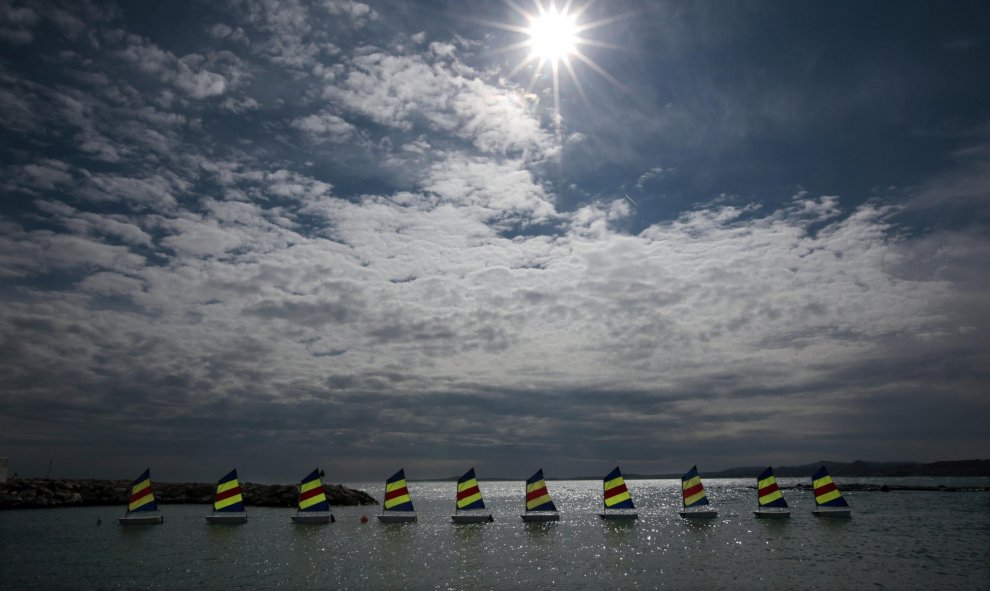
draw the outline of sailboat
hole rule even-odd
[[[851,517],[851,510],[848,504],[834,483],[826,468],[822,466],[812,477],[816,508],[811,512],[817,517]]]
[[[778,486],[773,472],[772,467],[767,467],[757,478],[758,508],[754,512],[755,517],[771,517],[786,518],[790,517],[790,511],[786,502]]]
[[[150,477],[150,468],[147,468],[132,484],[128,507],[124,517],[118,518],[118,524],[123,525],[150,525],[163,523],[163,515],[158,511],[157,502],[154,494]]]
[[[541,468],[526,481],[526,489],[525,514],[521,515],[523,522],[542,522],[559,521],[560,517],[556,507],[551,498],[547,489],[542,470]]]
[[[455,507],[455,513],[452,517],[452,521],[459,524],[493,522],[494,520],[490,512],[484,512],[485,506],[473,467],[458,479]]]
[[[383,512],[377,518],[384,523],[403,523],[414,522],[418,519],[408,490],[404,473],[404,469],[401,469],[386,480],[383,502]]]
[[[693,466],[689,471],[682,476],[682,494],[684,510],[679,512],[682,517],[689,518],[713,518],[717,516],[717,511],[711,508],[696,466]]]
[[[329,524],[333,519],[322,481],[322,472],[318,467],[301,480],[299,492],[297,514],[292,517],[292,522],[298,524]]]
[[[633,511],[610,512],[610,510],[635,510],[634,505],[618,466],[603,479],[604,495],[604,511],[598,515],[603,519],[629,520],[638,518],[638,514]]]
[[[243,498],[239,483],[236,468],[224,476],[218,481],[212,515],[204,516],[207,522],[213,524],[244,524],[247,520]]]

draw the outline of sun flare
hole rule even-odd
[[[574,17],[552,8],[532,19],[528,32],[530,36],[530,45],[534,56],[549,62],[554,63],[571,55],[575,51],[577,40],[577,30]]]

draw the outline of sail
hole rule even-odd
[[[218,481],[214,504],[214,511],[221,512],[244,512],[244,503],[237,475],[236,469],[234,469]]]
[[[458,479],[457,484],[456,510],[465,510],[484,509],[485,506],[475,474],[474,468],[472,468]]]
[[[313,470],[310,474],[303,478],[301,482],[298,503],[298,510],[304,512],[329,511],[329,506],[321,478],[320,470],[318,468]]]
[[[635,509],[634,505],[618,466],[604,478],[604,504],[606,509]]]
[[[683,504],[685,508],[697,506],[708,505],[709,502],[706,494],[696,466],[682,476],[682,484]]]
[[[157,502],[152,487],[150,476],[150,468],[148,468],[132,483],[131,492],[127,513],[142,511],[153,511],[157,510]]]
[[[835,485],[825,466],[822,466],[812,477],[816,505],[820,507],[849,507],[847,503]]]
[[[529,478],[526,483],[526,511],[556,511],[557,509],[549,495],[541,468],[536,473]]]
[[[767,467],[757,478],[758,500],[759,507],[776,507],[785,508],[788,506],[778,486],[773,472],[772,467]]]
[[[383,504],[384,511],[414,511],[413,504],[408,490],[404,473],[404,468],[400,470],[387,479]]]

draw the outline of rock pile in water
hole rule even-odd
[[[14,479],[0,485],[0,509],[36,508],[111,505],[127,505],[130,492],[130,481],[113,480]],[[163,504],[208,504],[213,502],[215,488],[214,484],[155,482],[153,486],[159,502]],[[295,507],[298,493],[296,485],[264,485],[244,482],[241,486],[246,505],[252,506],[277,507]],[[365,492],[338,485],[326,484],[326,493],[331,506],[377,504],[376,500]]]

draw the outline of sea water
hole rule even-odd
[[[524,482],[480,482],[484,498],[496,521],[490,524],[452,525],[454,482],[409,482],[419,521],[413,524],[380,524],[375,517],[380,507],[334,507],[336,523],[323,526],[292,525],[293,509],[249,508],[249,522],[239,526],[205,524],[208,505],[162,505],[164,525],[121,527],[116,522],[124,507],[97,507],[0,512],[0,589],[253,589],[257,588],[328,589],[763,589],[990,589],[990,492],[844,492],[854,512],[851,519],[814,518],[812,492],[784,489],[793,516],[783,521],[754,518],[755,493],[752,480],[710,479],[704,481],[719,518],[702,523],[680,518],[680,482],[673,480],[627,480],[640,517],[632,523],[604,522],[600,517],[601,481],[547,481],[562,517],[558,523],[523,524]],[[886,479],[887,484],[990,486],[990,479]],[[382,483],[349,483],[380,498]],[[843,482],[880,482],[874,479],[836,479],[841,489]],[[807,480],[779,478],[782,487]]]

